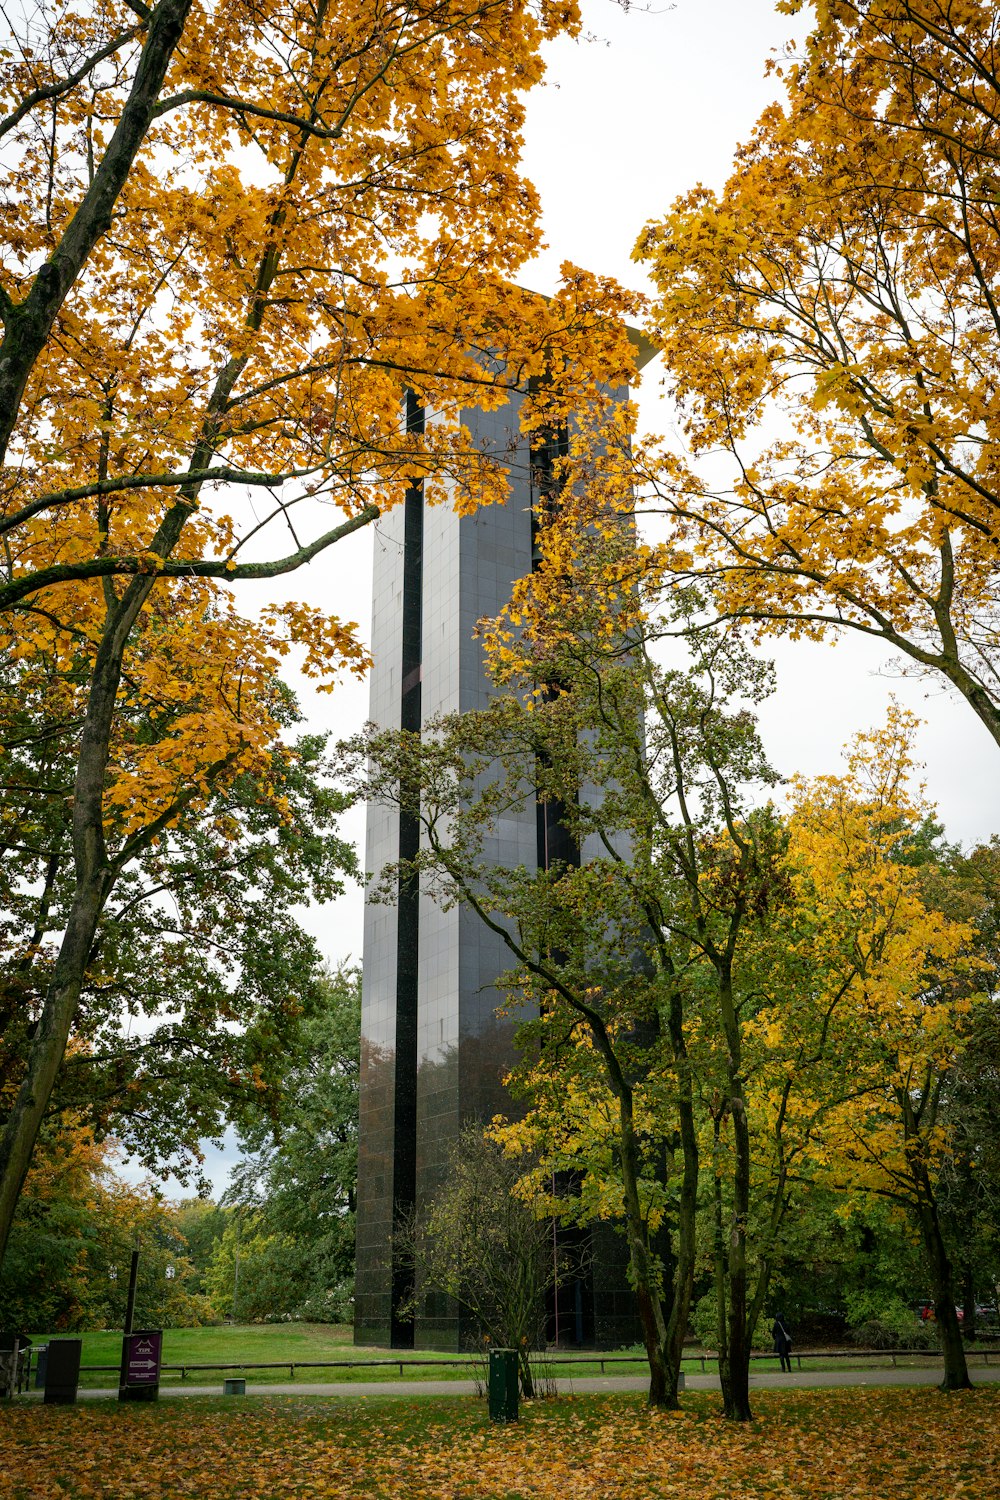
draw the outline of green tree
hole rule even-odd
[[[725,709],[724,694],[763,692],[767,676],[727,637],[696,645],[690,672],[663,670],[646,650],[648,630],[630,579],[636,554],[631,536],[612,525],[570,578],[542,580],[541,605],[531,610],[523,594],[511,612],[512,628],[494,630],[494,666],[508,691],[483,712],[437,723],[424,737],[373,733],[352,747],[360,782],[375,801],[418,795],[423,847],[414,863],[441,900],[466,902],[504,940],[512,956],[509,990],[539,1015],[522,1032],[527,1060],[516,1081],[534,1107],[508,1139],[525,1139],[547,1173],[555,1165],[583,1175],[579,1198],[546,1204],[550,1211],[622,1220],[649,1363],[651,1404],[674,1405],[694,1269],[699,1160],[689,1009],[714,1006],[708,1029],[719,1042],[720,1119],[734,1120],[737,1200],[726,1275],[732,1291],[733,1365],[746,1371],[745,1238],[750,1162],[743,1107],[739,1031],[734,1024],[733,969],[742,933],[759,921],[780,890],[774,820],[752,812],[751,791],[772,782],[749,712]],[[568,854],[545,871],[498,868],[489,861],[489,838],[497,820],[535,794],[560,826]],[[568,1118],[587,1122],[576,1149],[554,1146],[565,1135]],[[627,584],[608,604],[606,585],[617,569]],[[391,900],[394,875],[383,886]]]
[[[536,1394],[529,1354],[544,1342],[545,1296],[567,1268],[553,1261],[551,1220],[539,1216],[518,1192],[524,1169],[478,1126],[466,1126],[450,1151],[443,1185],[435,1195],[423,1221],[404,1226],[404,1257],[413,1267],[417,1302],[434,1292],[452,1299],[474,1322],[486,1345],[517,1350],[522,1394],[529,1399]]]
[[[241,1316],[296,1315],[319,1321],[342,1321],[347,1317],[353,1279],[360,1039],[360,972],[342,967],[319,978],[316,1010],[304,1021],[291,1047],[280,1057],[280,1107],[271,1121],[259,1116],[240,1131],[241,1159],[224,1200],[234,1208],[209,1270],[209,1281],[219,1297],[236,1281],[236,1255],[239,1250],[238,1310]]]
[[[227,1212],[207,1196],[179,1200],[177,1207],[177,1227],[185,1242],[187,1257],[193,1266],[197,1279],[196,1285],[199,1292],[206,1293],[205,1274],[216,1248],[224,1233],[227,1222]]]
[[[609,854],[622,885],[621,913],[590,914],[590,924],[619,939],[629,932],[625,910],[643,925],[623,947],[671,996],[661,1015],[654,1007],[654,1027],[670,1038],[678,1124],[664,1136],[685,1162],[678,1204],[678,1254],[667,1251],[678,1291],[666,1346],[676,1379],[693,1273],[694,1214],[700,1161],[709,1156],[721,1382],[727,1416],[749,1419],[749,1358],[771,1266],[766,1256],[752,1290],[748,1252],[754,1162],[745,1048],[762,978],[755,970],[761,931],[789,899],[782,828],[765,798],[777,779],[764,754],[750,707],[770,690],[769,667],[749,655],[734,636],[717,633],[699,641],[701,600],[680,590],[665,604],[657,597],[658,569],[606,502],[606,485],[597,481],[588,530],[577,535],[578,492],[555,509],[540,538],[541,566],[519,586],[506,616],[495,624],[489,641],[501,680],[524,692],[525,682],[557,683],[554,710],[575,701],[580,707],[560,741],[540,749],[542,765],[559,766],[554,796],[584,858],[582,877],[589,885]],[[687,670],[661,666],[664,641],[679,636],[689,659]],[[586,922],[572,936],[581,984],[590,966]],[[787,1201],[780,1175],[774,1185],[772,1244]],[[665,1125],[667,1095],[650,1101],[649,1116]],[[655,1062],[652,1077],[663,1077],[662,1061]],[[566,888],[573,892],[574,871],[567,871]],[[700,1147],[692,1138],[706,1120]]]
[[[180,1326],[206,1321],[212,1312],[187,1253],[178,1212],[148,1187],[128,1184],[115,1175],[112,1147],[95,1143],[90,1127],[74,1120],[45,1131],[21,1200],[0,1275],[0,1320],[4,1327],[39,1332],[121,1327],[124,1316],[132,1250],[141,1250],[135,1314],[139,1321],[161,1326]]]
[[[353,853],[335,834],[343,797],[333,789],[322,738],[307,737],[277,746],[267,770],[247,771],[218,788],[182,822],[167,826],[123,871],[94,930],[71,1030],[71,1043],[48,1102],[47,1118],[85,1117],[99,1136],[110,1134],[152,1172],[185,1171],[200,1159],[200,1140],[219,1137],[231,1122],[247,1122],[276,1112],[283,1057],[303,1019],[322,1004],[317,947],[299,924],[297,912],[304,900],[329,901],[355,866]],[[7,855],[0,878],[3,934],[8,955],[0,986],[5,1025],[0,1049],[0,1089],[7,1108],[23,1083],[75,890],[75,870],[67,823],[75,766],[71,731],[61,719],[30,714],[32,699],[22,708],[23,742],[3,759],[6,788],[2,833]],[[285,731],[293,729],[299,716],[289,693],[278,687]]]

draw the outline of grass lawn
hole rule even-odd
[[[223,1365],[234,1371],[280,1362],[284,1368],[261,1372],[257,1378],[281,1383],[295,1377],[311,1382],[344,1379],[400,1379],[398,1363],[366,1371],[303,1369],[291,1378],[289,1366],[320,1361],[346,1361],[365,1363],[393,1358],[390,1350],[354,1347],[352,1329],[347,1326],[294,1323],[169,1329],[164,1332],[162,1360],[165,1365]],[[83,1332],[82,1364],[114,1366],[111,1373],[82,1372],[80,1385],[89,1389],[117,1383],[117,1369],[121,1354],[120,1332]],[[198,1383],[210,1383],[223,1373],[191,1370],[185,1379]],[[182,1376],[179,1370],[163,1371],[161,1384],[181,1383]],[[456,1356],[425,1351],[416,1356],[422,1360],[449,1360]],[[444,1369],[440,1376],[464,1378],[466,1371]],[[435,1372],[419,1368],[412,1372],[412,1378],[426,1378]],[[33,1334],[34,1343],[46,1343],[51,1335]]]
[[[521,1423],[491,1428],[483,1403],[472,1399],[369,1398],[353,1403],[303,1397],[186,1400],[145,1407],[103,1403],[64,1408],[16,1403],[5,1412],[0,1434],[0,1500],[266,1500],[631,1500],[938,1500],[996,1500],[999,1494],[1000,1390],[987,1388],[947,1397],[933,1389],[846,1389],[801,1392],[769,1391],[755,1394],[756,1421],[738,1428],[720,1421],[716,1396],[689,1394],[680,1415],[649,1413],[637,1396],[578,1397],[525,1404]]]
[[[224,1326],[165,1330],[163,1345],[163,1364],[189,1367],[183,1376],[180,1369],[163,1370],[161,1384],[220,1384],[225,1371],[197,1371],[197,1364],[224,1366],[231,1373],[247,1372],[253,1380],[266,1383],[308,1382],[348,1382],[379,1380],[466,1379],[472,1372],[464,1366],[448,1365],[457,1355],[430,1351],[394,1351],[354,1347],[351,1327],[292,1322],[288,1324]],[[84,1389],[116,1385],[122,1334],[115,1332],[85,1332],[83,1336],[82,1365],[107,1365],[107,1372],[83,1371],[80,1384]],[[644,1374],[646,1368],[641,1349],[635,1348],[635,1362],[600,1364],[599,1359],[562,1361],[550,1350],[543,1358],[544,1371],[551,1375]],[[889,1354],[880,1359],[809,1359],[803,1370],[864,1368],[893,1363]],[[694,1355],[683,1366],[689,1374],[715,1372],[715,1360],[707,1359],[703,1366]],[[342,1360],[369,1367],[360,1369],[313,1369],[310,1363]],[[780,1368],[776,1358],[753,1361],[754,1373]],[[46,1343],[51,1335],[34,1334],[35,1343]],[[929,1362],[919,1357],[910,1362],[917,1368]],[[440,1363],[441,1369],[428,1368],[427,1362]],[[272,1371],[262,1367],[269,1364],[281,1365]],[[407,1363],[420,1360],[410,1369]]]

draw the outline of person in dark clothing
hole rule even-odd
[[[772,1329],[773,1345],[775,1352],[779,1355],[781,1370],[790,1373],[792,1369],[790,1355],[792,1344],[791,1335],[783,1315],[779,1313],[775,1318]]]

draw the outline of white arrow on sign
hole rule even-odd
[[[130,1369],[152,1369],[156,1368],[156,1362],[151,1360],[147,1361],[140,1361],[132,1360],[130,1363]]]

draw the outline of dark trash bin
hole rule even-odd
[[[39,1346],[36,1352],[36,1358],[34,1380],[34,1389],[43,1391],[45,1386],[48,1355],[48,1345],[44,1344]]]
[[[489,1355],[489,1415],[492,1422],[510,1422],[518,1420],[518,1355],[515,1349],[492,1349]]]
[[[44,1403],[49,1404],[74,1404],[77,1398],[82,1348],[82,1339],[52,1339],[48,1345],[44,1391]]]

